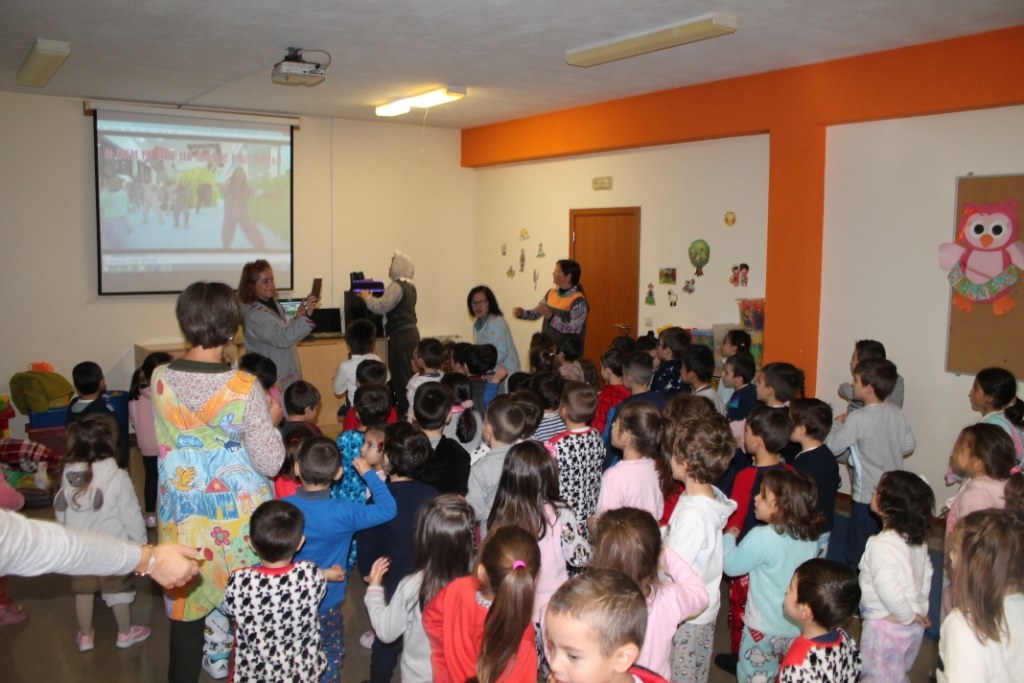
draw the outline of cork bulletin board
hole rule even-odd
[[[957,179],[957,194],[953,241],[940,245],[940,266],[949,273],[950,305],[946,368],[949,372],[972,374],[986,367],[1001,366],[1020,378],[1024,378],[1024,245],[1021,225],[1024,214],[1024,175],[966,176]]]

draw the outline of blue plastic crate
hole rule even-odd
[[[66,420],[67,406],[62,407],[52,408],[45,411],[37,412],[29,412],[29,422],[31,427],[36,429],[52,427],[64,427]]]

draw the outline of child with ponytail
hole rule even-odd
[[[525,530],[515,526],[505,526],[493,530],[486,538],[480,550],[475,575],[456,579],[436,595],[423,609],[423,626],[431,646],[431,662],[434,683],[464,683],[475,676],[479,683],[514,683],[536,680],[537,658],[532,618],[536,581],[540,568],[540,551],[535,537]]]
[[[451,411],[451,420],[444,426],[443,435],[459,442],[468,453],[472,453],[481,443],[483,430],[483,417],[480,411],[474,410],[473,391],[472,384],[468,376],[457,373],[446,373],[441,380],[441,384],[449,388],[453,396],[453,405]]]
[[[969,397],[972,409],[982,414],[981,423],[995,424],[1007,432],[1013,442],[1016,459],[1018,463],[1024,462],[1024,401],[1016,396],[1017,380],[1012,373],[1002,368],[993,367],[983,369],[977,373]]]
[[[623,451],[623,459],[607,470],[602,477],[596,515],[620,507],[633,507],[649,511],[657,521],[663,516],[665,499],[673,493],[672,469],[660,451],[666,422],[658,409],[650,403],[640,401],[625,404],[618,413],[612,426],[612,444]]]

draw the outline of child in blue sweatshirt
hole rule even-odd
[[[388,522],[396,516],[396,504],[388,488],[363,457],[354,458],[351,463],[372,494],[373,505],[361,505],[331,498],[331,484],[342,477],[340,451],[334,441],[326,437],[316,437],[306,441],[299,452],[296,467],[303,488],[286,500],[300,509],[305,516],[305,543],[294,559],[311,561],[323,570],[341,572],[346,563],[353,536],[356,532]],[[327,656],[327,666],[320,683],[341,682],[340,671],[344,656],[342,604],[347,586],[345,575],[341,574],[328,583],[326,594],[320,604],[319,616],[324,646]]]

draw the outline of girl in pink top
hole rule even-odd
[[[144,359],[143,363],[133,374],[129,391],[129,418],[136,435],[137,444],[142,454],[145,474],[144,485],[144,515],[147,528],[154,528],[156,523],[157,474],[159,449],[155,429],[155,423],[150,384],[152,373],[158,366],[170,363],[173,359],[171,355],[165,352],[152,352]]]
[[[954,529],[961,519],[973,512],[988,509],[1003,509],[1005,505],[1004,489],[1016,462],[1013,440],[1000,426],[984,423],[978,423],[963,429],[954,445],[950,460],[950,468],[965,478],[961,488],[947,503],[945,547],[951,548]],[[947,553],[943,584],[941,615],[942,619],[957,605],[953,589],[952,570]]]
[[[670,466],[661,453],[661,443],[666,423],[659,410],[652,404],[639,401],[626,404],[619,412],[612,427],[611,437],[613,446],[623,450],[623,459],[604,473],[597,505],[596,514],[623,507],[633,507],[648,511],[657,519],[662,519],[665,497],[673,493],[673,482]]]
[[[569,577],[567,565],[580,570],[588,565],[590,554],[590,546],[583,529],[572,510],[559,497],[557,464],[539,441],[527,440],[512,446],[506,455],[487,529],[508,525],[520,526],[536,537],[540,548],[541,564],[537,580],[533,617],[534,624],[539,625],[546,605],[551,596]]]
[[[700,576],[670,548],[663,549],[661,536],[657,521],[650,513],[634,508],[620,508],[606,513],[600,517],[594,538],[591,568],[618,570],[636,581],[644,594],[648,605],[647,630],[636,664],[652,671],[667,680],[671,675],[670,658],[673,637],[680,624],[703,611],[708,605],[708,593]]]

